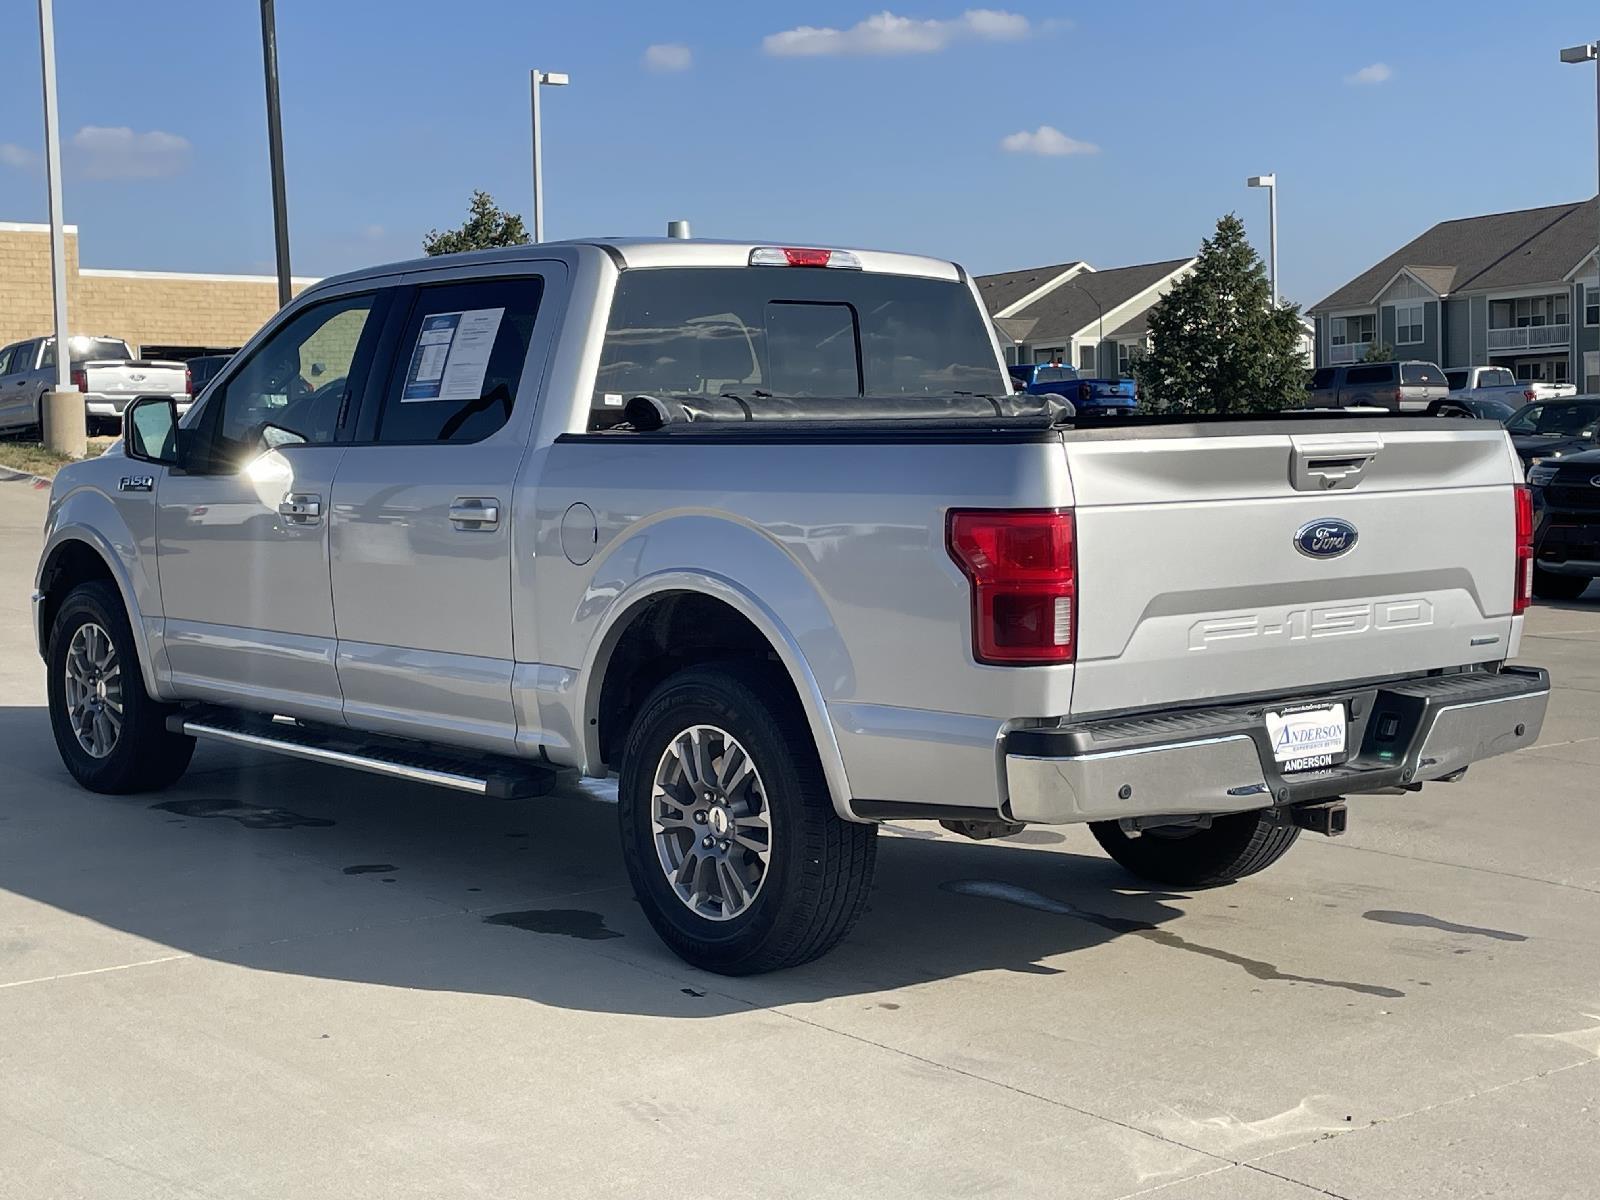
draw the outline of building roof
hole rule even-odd
[[[1191,257],[1118,268],[1083,272],[1064,285],[1055,288],[1012,315],[1037,321],[1027,340],[1033,343],[1064,342],[1096,322],[1102,311],[1107,314],[1192,263]],[[979,276],[977,283],[991,314],[1000,308],[991,297],[995,291],[985,289],[985,280],[1033,274],[1039,277],[1029,290],[1041,286],[1064,268],[1044,267],[1031,272],[1012,272],[1005,276]],[[1011,300],[1027,295],[1027,291],[1016,291]],[[1115,326],[1107,328],[1108,337]]]
[[[1065,273],[1085,265],[1080,259],[1069,262],[977,277],[976,282],[987,309],[992,316],[1012,304]]]
[[[1561,281],[1594,247],[1599,198],[1581,202],[1441,222],[1311,307],[1312,312],[1372,306],[1381,290],[1404,269],[1441,295],[1453,292],[1527,286]]]

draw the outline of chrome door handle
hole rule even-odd
[[[497,527],[499,522],[499,501],[491,497],[456,497],[449,510],[449,519],[456,528],[464,530],[491,530]]]
[[[290,524],[310,525],[319,523],[322,515],[322,504],[320,496],[306,493],[288,493],[278,505],[278,512]]]

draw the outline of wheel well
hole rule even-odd
[[[94,580],[103,580],[116,584],[111,569],[97,550],[84,541],[68,540],[54,550],[41,573],[40,590],[45,595],[39,634],[42,654],[57,612],[65,597],[80,584]]]
[[[779,661],[771,644],[760,630],[732,606],[700,592],[670,592],[652,598],[631,616],[607,663],[597,712],[599,753],[603,763],[617,762],[633,715],[658,684],[681,669],[710,662],[733,660]],[[799,698],[789,680],[790,695],[798,706]]]

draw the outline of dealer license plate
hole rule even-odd
[[[1330,766],[1344,758],[1346,753],[1346,712],[1343,704],[1305,706],[1265,712],[1265,724],[1275,760],[1283,772],[1311,770]]]

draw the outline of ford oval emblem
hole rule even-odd
[[[1355,526],[1347,521],[1335,518],[1326,518],[1310,522],[1302,526],[1295,535],[1294,543],[1299,552],[1309,557],[1323,559],[1337,557],[1353,549],[1358,539],[1358,532]]]

